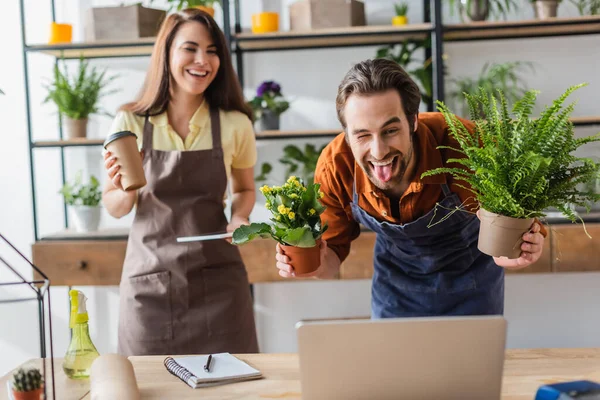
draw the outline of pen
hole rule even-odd
[[[210,366],[212,359],[212,355],[208,355],[210,356],[208,357],[206,365],[205,364],[204,369],[206,372],[210,372]]]

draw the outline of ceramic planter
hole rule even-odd
[[[254,34],[262,33],[277,32],[279,29],[279,14],[275,12],[260,12],[252,15],[251,19],[252,23],[251,29]]]
[[[408,23],[408,19],[407,16],[394,16],[392,19],[392,25],[398,26],[405,25]]]
[[[259,120],[260,124],[260,130],[262,131],[275,130],[279,130],[280,125],[279,120],[280,120],[279,115],[269,110],[263,110],[261,116]]]
[[[535,18],[542,20],[556,17],[557,15],[558,1],[554,0],[537,0],[532,3],[534,10]]]
[[[478,244],[478,249],[485,254],[496,257],[503,256],[512,259],[519,258],[521,253],[522,237],[531,227],[534,221],[534,218],[521,219],[508,217],[489,212],[480,208],[480,217],[481,221]]]
[[[17,391],[13,390],[13,392],[12,392],[14,400],[39,400],[42,398],[43,392],[43,387],[33,390],[26,392]]]
[[[97,230],[99,225],[101,214],[101,206],[84,206],[80,205],[78,206],[71,206],[72,213],[75,230],[80,233],[95,231]]]
[[[65,129],[66,134],[66,138],[72,139],[73,138],[85,138],[87,134],[87,126],[88,120],[87,118],[83,119],[73,119],[65,117],[63,121]]]
[[[283,245],[280,246],[283,252],[290,260],[289,264],[293,266],[297,275],[304,274],[316,271],[320,265],[320,249],[321,239],[318,239],[314,247],[307,248]]]
[[[479,21],[483,21],[487,19],[489,15],[490,7],[489,0],[460,0],[459,6],[461,17],[464,21],[468,22]]]

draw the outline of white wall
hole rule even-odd
[[[600,324],[595,306],[600,303],[600,274],[591,274],[511,276],[506,281],[506,315],[509,321],[508,347],[572,347],[600,345]],[[0,231],[29,257],[33,236],[29,168],[25,114],[18,0],[3,1],[0,16],[1,89],[7,94],[0,97],[0,188]],[[600,41],[597,36],[445,44],[450,75],[476,75],[486,61],[528,60],[538,63],[537,73],[528,76],[530,87],[542,90],[539,104],[546,104],[572,84],[586,81],[591,84],[574,95],[579,102],[574,115],[596,115],[600,113],[596,94],[600,86],[596,65],[600,62]],[[245,55],[246,71],[246,94],[250,97],[261,80],[274,79],[281,83],[285,94],[293,99],[293,107],[282,117],[282,129],[334,129],[340,127],[335,117],[334,101],[337,85],[352,63],[374,56],[375,47],[357,48],[276,52]],[[301,318],[364,316],[369,315],[370,281],[280,283],[256,285],[256,311],[261,349],[266,352],[296,351],[293,326]],[[37,322],[34,303],[0,306],[0,375],[38,353]],[[58,150],[37,150],[35,154],[38,207],[41,235],[51,233],[62,228],[62,203],[59,195],[60,177]],[[86,288],[93,339],[100,352],[116,351],[118,288]],[[42,105],[44,90],[41,84],[50,74],[54,59],[40,54],[31,54],[30,63],[34,139],[55,138],[57,134],[55,109],[50,105]],[[110,111],[134,96],[143,78],[148,58],[95,60],[93,64],[119,74],[120,92],[105,99],[102,105]],[[52,288],[52,296],[55,357],[64,354],[68,340],[68,305],[66,288]],[[28,43],[41,43],[47,40],[50,19],[49,6],[38,0],[26,0]],[[67,166],[70,177],[79,169],[104,177],[98,148],[82,149],[67,150]],[[80,1],[58,2],[58,20],[75,24],[75,41],[83,36],[76,19],[90,6],[118,4],[120,1]],[[388,23],[392,0],[366,0],[368,24]],[[259,142],[259,161],[269,161],[276,165],[284,142]],[[94,117],[90,124],[90,136],[101,138],[107,133],[110,118]],[[249,25],[249,14],[259,9],[259,1],[244,1],[243,18],[245,26]],[[102,226],[129,226],[132,216],[116,221],[104,214]],[[282,12],[282,29],[287,29],[287,11],[278,0],[268,2],[269,6]],[[559,11],[561,15],[577,15],[568,2],[562,2]],[[417,23],[421,18],[420,6],[409,12],[410,20]],[[528,5],[514,18],[529,18],[532,14]],[[578,134],[588,134],[598,131],[598,127],[578,129]],[[0,247],[0,255],[16,263],[5,247]],[[6,281],[10,275],[0,267],[0,280]],[[585,155],[598,154],[598,147],[589,147]],[[261,210],[258,206],[253,217],[262,218]],[[20,271],[28,273],[26,265],[18,263]],[[9,294],[6,289],[0,289],[2,299]],[[303,146],[304,140],[293,140]]]

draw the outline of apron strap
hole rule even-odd
[[[444,183],[440,186],[442,186],[443,194],[446,196],[448,196],[452,194],[452,192],[447,183]]]
[[[219,109],[211,106],[210,108],[211,130],[212,139],[213,145],[213,149],[221,149],[222,146],[221,139],[220,116]]]
[[[143,132],[143,137],[142,148],[145,150],[152,150],[153,146],[153,126],[151,122],[150,124],[149,118],[148,111],[145,116]]]

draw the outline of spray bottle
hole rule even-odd
[[[71,341],[65,356],[63,364],[63,369],[65,373],[69,378],[76,379],[89,378],[90,374],[90,369],[93,362],[99,355],[99,354],[90,337],[88,323],[88,315],[86,307],[86,303],[87,299],[83,293],[77,290],[72,290],[69,292],[71,303],[71,314],[70,319]]]

